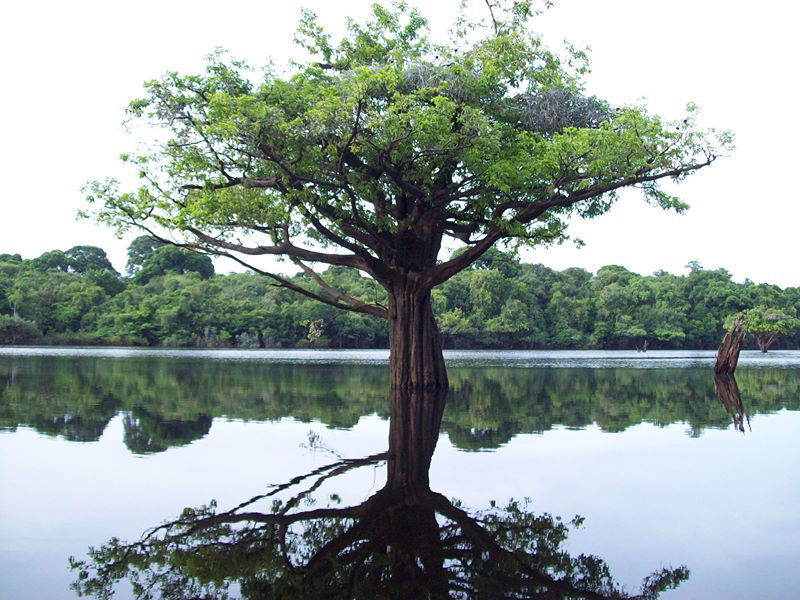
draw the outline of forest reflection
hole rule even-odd
[[[29,426],[40,432],[82,442],[98,440],[111,419],[122,412],[125,442],[132,452],[145,455],[200,439],[209,432],[213,419],[220,417],[253,421],[270,421],[288,417],[307,422],[317,421],[334,428],[352,428],[362,416],[375,414],[388,419],[388,379],[384,366],[353,364],[266,363],[153,358],[129,359],[38,357],[0,357],[0,429]],[[705,428],[742,427],[745,403],[750,416],[785,409],[800,410],[800,368],[740,369],[733,387],[716,385],[707,368],[647,369],[617,368],[519,368],[471,366],[450,368],[451,387],[441,428],[460,449],[492,449],[504,444],[519,433],[540,433],[559,425],[578,429],[594,424],[611,433],[645,422],[663,426],[678,422],[688,423],[690,435],[700,435]]]
[[[429,486],[429,468],[439,435],[445,399],[445,392],[393,390],[391,394],[389,452],[358,459],[342,459],[278,485],[223,512],[214,504],[184,510],[178,518],[147,531],[138,542],[129,543],[113,538],[101,547],[89,551],[88,558],[70,561],[78,577],[73,587],[78,593],[107,599],[122,580],[130,582],[137,597],[182,598],[300,598],[654,598],[688,578],[686,567],[664,568],[646,577],[635,597],[628,594],[613,578],[601,557],[582,555],[573,557],[562,548],[571,526],[580,525],[580,517],[566,523],[548,514],[535,515],[527,501],[514,501],[472,513]],[[386,485],[366,500],[353,506],[341,506],[335,493],[320,499],[323,487],[335,488],[335,478],[355,469],[377,464],[386,461]]]

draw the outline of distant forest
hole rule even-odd
[[[131,243],[126,274],[116,272],[101,248],[80,245],[65,251],[55,250],[29,260],[10,254],[0,254],[0,344],[62,344],[269,348],[388,348],[386,323],[372,316],[339,310],[273,285],[268,278],[250,273],[216,275],[210,258],[140,236]],[[796,317],[800,311],[800,288],[782,289],[775,285],[733,282],[725,269],[708,270],[693,261],[686,276],[660,271],[645,277],[613,264],[602,268],[595,275],[579,267],[556,271],[539,264],[527,264],[500,250],[491,250],[483,258],[433,291],[434,306],[446,348],[562,349],[632,349],[646,345],[649,349],[716,348],[724,334],[725,320],[737,312],[756,307],[770,307]],[[359,299],[385,303],[385,291],[375,282],[345,268],[330,267],[324,274],[331,285]],[[772,348],[800,348],[800,331],[779,337]],[[322,290],[302,272],[293,279],[306,287]]]

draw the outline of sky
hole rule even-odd
[[[564,40],[590,48],[591,71],[586,90],[619,105],[645,100],[650,110],[668,118],[680,118],[688,101],[700,105],[702,125],[733,131],[737,148],[673,190],[692,207],[683,216],[649,206],[634,192],[625,195],[609,213],[595,220],[573,222],[571,233],[586,243],[580,250],[571,244],[527,251],[522,258],[558,269],[580,266],[593,272],[605,264],[619,264],[644,275],[660,270],[685,274],[688,261],[697,261],[705,268],[727,268],[736,280],[800,287],[798,232],[800,228],[800,193],[793,179],[800,125],[795,113],[798,101],[796,24],[800,21],[800,3],[772,0],[755,3],[736,0],[557,0],[555,7],[536,18],[532,26],[555,48]],[[279,65],[297,53],[291,42],[301,6],[315,10],[322,25],[341,32],[345,16],[364,17],[371,3],[363,0],[282,2],[143,0],[135,2],[30,0],[5,4],[0,28],[2,141],[0,145],[0,251],[32,258],[49,250],[87,244],[103,247],[118,270],[124,270],[127,246],[135,233],[119,240],[104,226],[76,219],[76,213],[86,205],[80,188],[89,180],[113,176],[125,181],[135,181],[117,157],[137,143],[123,125],[125,105],[141,93],[143,82],[169,71],[194,72],[201,70],[204,56],[218,46],[258,67],[271,59]],[[443,37],[458,9],[458,0],[412,1],[430,20],[432,33]],[[218,261],[217,271],[235,270],[233,263]],[[485,11],[482,0],[470,0],[472,11]]]

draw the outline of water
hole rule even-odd
[[[447,354],[452,385],[430,474],[431,487],[475,510],[513,498],[530,497],[537,512],[586,517],[586,525],[569,536],[568,550],[602,555],[616,577],[633,591],[642,577],[661,566],[687,564],[691,578],[665,598],[790,598],[800,584],[796,566],[800,553],[800,484],[796,475],[800,421],[800,352],[743,353],[736,379],[749,420],[741,434],[718,400],[710,374],[713,352],[452,352]],[[224,507],[237,503],[277,483],[336,459],[332,451],[353,458],[386,450],[388,431],[387,353],[379,351],[165,351],[158,350],[14,348],[0,351],[0,598],[70,598],[67,556],[79,556],[113,536],[135,540],[145,529],[214,498]],[[358,504],[382,486],[386,468],[370,467],[347,475],[326,491]],[[322,441],[309,449],[309,430]]]

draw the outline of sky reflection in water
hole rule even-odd
[[[480,363],[473,352],[450,356],[453,386],[431,472],[432,487],[476,510],[512,498],[533,497],[533,510],[587,517],[586,527],[574,533],[567,544],[573,552],[593,552],[608,560],[615,578],[634,588],[644,575],[663,564],[687,564],[693,572],[690,581],[664,597],[782,597],[800,584],[796,569],[799,486],[791,466],[797,462],[799,354],[781,353],[764,369],[743,360],[738,379],[743,401],[751,416],[752,431],[743,435],[729,428],[730,419],[717,402],[708,369],[640,369],[588,367],[573,370],[506,368],[531,358],[497,353]],[[385,450],[388,430],[384,370],[377,365],[269,364],[259,361],[208,361],[206,353],[145,353],[135,351],[122,361],[116,357],[0,356],[0,424],[8,430],[0,436],[0,460],[3,494],[0,521],[0,597],[68,597],[65,558],[116,535],[130,539],[186,506],[196,506],[216,497],[222,507],[251,496],[267,482],[279,482],[331,459],[323,452],[300,448],[312,428],[326,445],[351,458]],[[343,478],[336,491],[347,502],[359,502],[382,486],[386,470],[376,469]],[[711,360],[706,357],[666,357],[646,361]],[[617,361],[629,359],[607,356],[587,359]],[[99,440],[80,444],[63,438]]]

